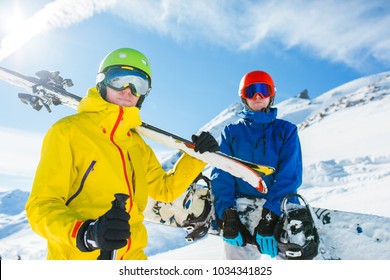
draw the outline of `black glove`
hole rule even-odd
[[[260,252],[260,253],[269,255],[272,257],[276,257],[278,249],[277,248],[277,243],[274,237],[273,233],[278,220],[278,216],[274,213],[268,209],[263,208],[262,213],[262,217],[258,225],[255,230],[255,234],[256,244]]]
[[[279,217],[274,213],[268,209],[267,208],[263,208],[262,213],[262,217],[257,227],[256,228],[256,232],[257,232],[263,236],[273,236],[274,229]]]
[[[238,216],[237,211],[233,208],[225,209],[222,220],[223,238],[224,241],[232,245],[241,247],[246,245],[248,236],[250,236],[249,232],[241,222]]]
[[[130,227],[129,222],[130,216],[124,209],[113,208],[100,217],[96,221],[90,220],[83,223],[78,232],[77,237],[77,247],[84,252],[89,252],[98,249],[108,251],[116,250],[123,247],[127,244],[127,240],[130,236]]]
[[[196,152],[202,153],[207,152],[215,152],[220,150],[220,148],[217,142],[213,136],[208,132],[202,131],[200,135],[192,135],[192,141],[195,145],[194,150]]]

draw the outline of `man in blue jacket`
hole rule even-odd
[[[252,71],[242,77],[239,88],[239,95],[244,105],[243,118],[235,123],[227,125],[222,132],[220,148],[222,152],[250,162],[271,166],[276,169],[275,173],[264,178],[268,188],[268,194],[262,194],[246,182],[218,169],[214,169],[211,176],[212,182],[212,189],[217,217],[221,223],[225,248],[225,259],[261,259],[262,254],[276,257],[278,253],[277,246],[273,233],[275,225],[281,213],[281,201],[287,194],[296,193],[302,181],[302,159],[300,143],[296,126],[288,121],[277,119],[277,108],[271,107],[275,97],[275,85],[269,74],[263,71]],[[261,213],[256,216],[252,215],[249,222],[240,220],[238,212],[254,212]]]

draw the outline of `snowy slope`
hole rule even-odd
[[[294,97],[277,104],[279,111],[278,116],[298,124],[304,159],[304,182],[299,192],[314,206],[390,217],[390,209],[387,204],[390,199],[390,146],[390,127],[387,123],[390,118],[390,71],[376,75],[359,79],[338,87],[312,100]],[[22,207],[29,193],[18,191],[0,192],[0,255],[5,259],[16,259],[18,255],[25,259],[43,259],[45,255],[45,240],[34,234],[29,227]],[[214,236],[209,236],[199,242],[188,244],[184,241],[185,234],[182,230],[147,223],[150,241],[147,252],[151,259],[221,259],[223,255],[223,245],[221,239]],[[199,130],[210,130],[214,136],[218,137],[221,130],[227,123],[237,120],[242,106],[239,102],[230,106]],[[159,157],[166,167],[170,167],[178,157],[176,151]],[[390,233],[385,232],[381,237],[388,243],[383,243],[385,252],[389,252]],[[372,252],[370,256],[374,259],[381,259],[387,255],[382,252]]]
[[[326,93],[315,99],[307,107],[316,107],[304,122],[300,123],[300,135],[302,143],[305,169],[304,174],[304,182],[300,192],[305,194],[312,204],[317,206],[386,216],[390,217],[390,209],[388,208],[390,179],[390,148],[388,144],[390,140],[390,128],[388,124],[390,117],[390,72],[383,74],[356,80]],[[335,193],[334,197],[328,194]],[[319,107],[319,103],[324,105]]]

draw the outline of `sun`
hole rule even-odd
[[[7,34],[12,32],[13,30],[18,29],[24,20],[24,17],[22,11],[20,7],[16,2],[12,7],[8,7],[6,8],[7,12],[3,12],[1,18],[2,31],[6,33]]]
[[[4,29],[5,35],[0,40],[0,61],[7,57],[17,50],[31,39],[34,35],[38,33],[40,28],[36,21],[31,18],[25,18],[16,5],[11,13],[2,17],[2,28]]]

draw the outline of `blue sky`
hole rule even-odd
[[[315,1],[249,1],[207,0],[189,1],[157,0],[66,0],[48,1],[10,0],[0,2],[0,66],[31,75],[40,69],[59,70],[64,78],[71,78],[76,85],[68,90],[73,93],[84,96],[88,88],[94,86],[96,73],[101,60],[108,52],[121,47],[130,47],[140,50],[149,58],[153,71],[153,87],[142,108],[143,120],[187,138],[229,105],[238,101],[237,88],[241,77],[247,72],[257,69],[267,71],[273,77],[277,87],[276,103],[295,95],[307,88],[310,96],[314,97],[342,84],[360,77],[390,70],[390,5],[388,1],[339,0]],[[57,120],[74,112],[64,107],[55,107],[50,115],[44,111],[36,112],[20,102],[15,94],[23,90],[0,81],[1,108],[0,113],[0,127],[42,135]],[[30,142],[26,139],[27,149]]]

